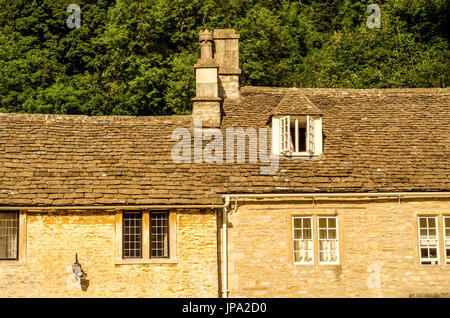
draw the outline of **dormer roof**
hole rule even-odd
[[[293,89],[286,92],[286,93],[279,103],[274,109],[272,115],[276,116],[285,115],[321,115],[322,111],[318,107],[312,103],[310,99],[298,90]]]

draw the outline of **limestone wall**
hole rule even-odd
[[[401,204],[394,200],[337,200],[333,202],[316,201],[314,207],[312,200],[284,203],[276,202],[248,202],[240,206],[237,211],[229,216],[229,297],[416,297],[439,296],[450,297],[450,265],[443,264],[435,266],[423,266],[419,265],[417,223],[417,215],[450,215],[450,203],[448,199],[436,200],[401,200]],[[333,215],[338,214],[340,237],[340,266],[329,265],[325,266],[313,265],[293,265],[291,215]],[[376,272],[380,269],[380,288],[376,287]],[[444,252],[442,242],[442,224],[440,223],[441,256]]]
[[[217,263],[216,218],[215,211],[185,211],[177,211],[177,264],[158,264],[116,265],[114,255],[115,233],[115,212],[84,211],[70,212],[27,212],[27,250],[26,265],[11,265],[0,263],[0,297],[217,297],[218,293]],[[68,272],[68,268],[75,260],[75,253],[77,252],[79,261],[87,275],[81,286],[74,284],[73,274]]]

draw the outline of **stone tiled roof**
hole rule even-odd
[[[223,132],[228,127],[266,127],[272,114],[286,106],[297,107],[290,100],[309,100],[323,116],[324,154],[317,158],[281,158],[278,172],[273,175],[260,175],[260,164],[172,163],[171,150],[177,141],[170,138],[174,128],[192,128],[192,116],[126,117],[96,117],[61,115],[15,114],[0,114],[0,205],[56,205],[181,204],[221,204],[220,193],[360,192],[393,191],[450,191],[450,127],[450,89],[310,89],[243,87],[241,103],[224,103]]]
[[[307,96],[300,91],[296,90],[288,90],[284,96],[277,106],[274,108],[273,115],[309,115],[322,114],[322,112],[311,102]]]

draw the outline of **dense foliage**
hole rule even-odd
[[[100,115],[126,115],[181,114],[189,112],[191,99],[195,93],[193,66],[199,55],[198,32],[206,28],[235,28],[241,36],[240,53],[243,85],[275,86],[372,88],[379,87],[448,87],[450,79],[449,11],[450,0],[390,0],[368,1],[333,0],[141,0],[0,0],[0,112],[58,113]],[[381,29],[369,29],[366,24],[368,4],[373,2],[381,6]],[[70,3],[77,3],[81,9],[81,27],[71,29],[65,24],[69,14],[65,11]]]

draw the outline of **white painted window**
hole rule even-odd
[[[339,252],[338,229],[338,220],[336,216],[318,216],[318,244],[319,264],[339,264]]]
[[[437,216],[419,216],[418,219],[419,241],[419,245],[420,265],[439,265],[439,245],[437,225]]]
[[[280,148],[281,152],[288,152],[291,147],[292,139],[291,141],[290,132],[290,116],[287,116],[280,118]]]
[[[302,116],[292,116],[274,117],[272,120],[272,152],[275,154],[283,154],[291,156],[305,156],[318,155],[322,153],[322,119],[320,116],[304,115]]]
[[[313,235],[313,220],[311,216],[305,216],[297,217],[297,216],[292,218],[293,234],[293,242],[294,264],[314,264],[314,258]]]
[[[306,131],[307,133],[305,137],[306,142],[306,151],[309,153],[314,154],[315,152],[315,122],[313,117],[308,115],[306,118],[307,123],[306,127]]]
[[[445,256],[445,260],[446,264],[450,264],[450,216],[444,216],[443,218],[444,234],[444,238]]]

